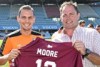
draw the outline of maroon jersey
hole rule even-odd
[[[71,42],[58,43],[47,41],[43,39],[39,38],[37,38],[37,39],[33,41],[27,45],[23,47],[20,49],[21,53],[15,60],[15,67],[83,67],[82,64],[82,59],[80,53],[73,47]]]

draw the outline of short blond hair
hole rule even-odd
[[[34,13],[34,9],[29,5],[24,5],[20,7],[18,13],[19,17],[21,12],[23,9],[29,10],[32,10]]]

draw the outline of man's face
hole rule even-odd
[[[99,28],[98,26],[96,30],[100,33],[100,26]]]
[[[21,11],[21,12],[19,16],[17,16],[17,20],[19,23],[22,30],[26,30],[27,31],[32,29],[32,26],[35,22],[35,16],[33,15],[33,11],[31,10],[24,9],[22,10]]]
[[[81,27],[85,27],[85,23],[81,23],[80,25]]]
[[[80,16],[80,14],[76,12],[75,8],[73,6],[69,5],[68,6],[64,6],[63,8],[60,16],[61,20],[62,23],[64,28],[67,29],[73,29],[77,27],[79,18]]]

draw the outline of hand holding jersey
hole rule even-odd
[[[11,52],[5,55],[0,57],[0,65],[2,65],[6,63],[8,61],[14,59],[19,55],[20,51],[16,49],[12,49]]]
[[[10,53],[8,55],[8,60],[11,60],[16,58],[20,53],[21,52],[17,49],[12,49]]]
[[[75,44],[73,45],[75,48],[76,49],[83,55],[85,55],[85,51],[86,49],[84,43],[81,41],[77,40],[73,43]]]

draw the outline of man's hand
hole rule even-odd
[[[16,58],[20,53],[21,52],[17,49],[12,49],[11,52],[6,56],[8,56],[8,60],[11,60]]]
[[[74,46],[76,50],[77,50],[83,55],[85,55],[85,51],[86,49],[84,43],[81,41],[77,41],[79,40],[75,41],[73,46]]]

